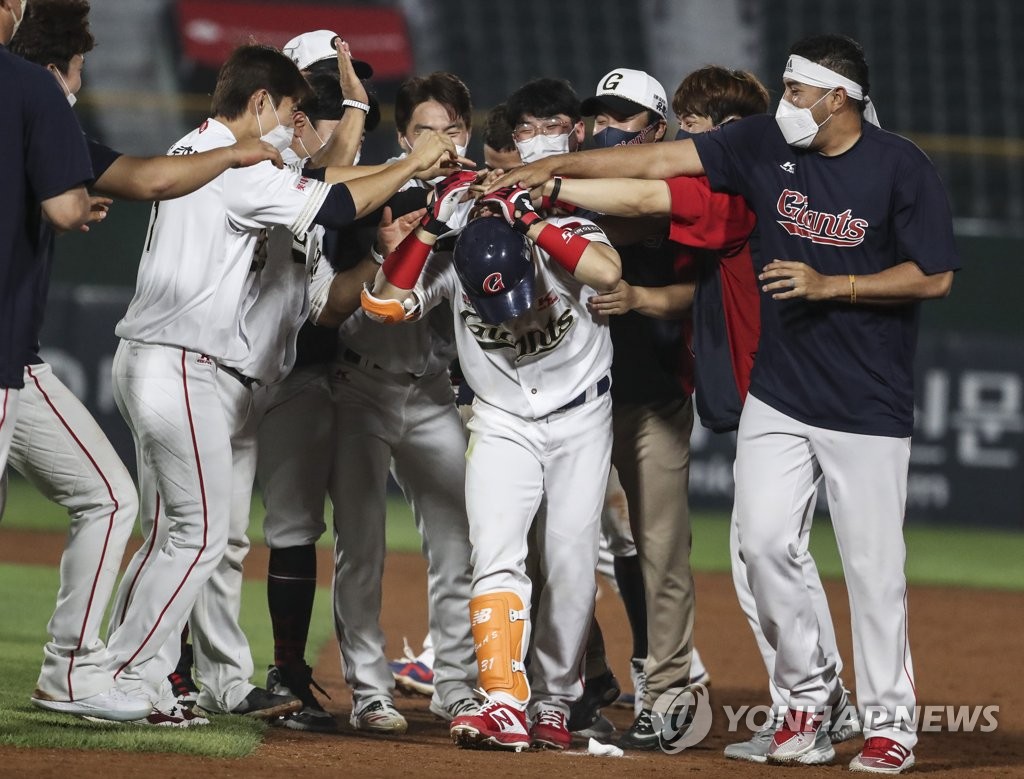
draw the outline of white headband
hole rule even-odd
[[[807,85],[822,88],[831,89],[842,87],[852,99],[865,101],[864,118],[876,126],[880,125],[874,106],[869,96],[864,95],[861,85],[839,74],[832,70],[799,55],[790,55],[783,76]]]

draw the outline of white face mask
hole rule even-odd
[[[27,7],[28,0],[22,0],[21,5],[21,12],[20,17],[14,19],[13,28],[11,34],[11,40],[13,38],[24,19]],[[14,16],[13,10],[7,9],[10,13]]]
[[[808,148],[821,127],[831,119],[831,114],[819,125],[815,120],[811,110],[834,90],[829,90],[809,108],[798,108],[785,99],[780,100],[775,116],[776,121],[787,143],[792,146],[799,148]]]
[[[524,164],[528,164],[546,157],[569,152],[569,133],[551,137],[539,133],[527,141],[515,142],[517,149]]]
[[[318,151],[326,145],[326,141],[320,137],[314,126],[310,122],[309,128],[316,137],[320,144],[316,151]],[[311,153],[300,136],[299,142],[305,153],[307,158],[312,158],[316,152]]]
[[[411,153],[413,149],[413,142],[403,136],[401,140],[401,144],[406,152],[407,153]],[[461,157],[465,157],[468,149],[468,145],[463,145],[455,144],[456,154]]]
[[[64,89],[69,105],[73,107],[77,101],[77,97],[71,91],[62,75],[58,69],[54,66],[53,72],[57,77]]]
[[[294,136],[294,128],[290,127],[285,127],[277,116],[276,107],[268,94],[268,98],[278,122],[277,126],[267,133],[263,134],[262,125],[258,110],[256,116],[262,140],[269,144],[282,153],[291,146]]]

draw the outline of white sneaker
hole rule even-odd
[[[647,679],[644,669],[645,658],[632,658],[630,662],[630,674],[634,689],[634,718],[638,717],[643,707],[647,684]]]
[[[153,707],[147,697],[130,695],[115,687],[92,696],[71,701],[59,701],[37,688],[30,701],[36,706],[46,710],[92,718],[99,720],[120,722],[136,720],[149,714]]]
[[[358,710],[354,709],[350,717],[350,724],[356,730],[387,735],[395,735],[404,734],[407,730],[408,724],[405,718],[399,713],[390,700],[384,699],[375,699]]]

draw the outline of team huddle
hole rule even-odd
[[[911,142],[879,128],[861,46],[844,36],[822,35],[794,43],[782,77],[785,92],[772,115],[767,90],[752,74],[712,64],[684,76],[670,101],[661,83],[643,71],[616,66],[582,102],[567,82],[552,76],[527,82],[487,114],[481,169],[465,156],[473,128],[472,96],[457,74],[438,72],[405,80],[394,101],[399,156],[378,165],[359,165],[360,144],[381,118],[365,64],[330,30],[306,32],[279,49],[256,44],[236,48],[219,73],[209,118],[157,158],[129,157],[82,137],[70,109],[92,41],[83,0],[0,0],[14,27],[1,63],[45,106],[52,142],[73,159],[54,163],[52,193],[84,186],[94,195],[88,220],[103,219],[111,198],[154,200],[133,298],[117,328],[113,397],[135,440],[138,489],[96,423],[38,355],[54,225],[44,199],[32,312],[5,394],[0,456],[70,513],[72,524],[34,705],[70,715],[164,727],[209,726],[208,713],[259,717],[288,728],[329,733],[340,727],[323,705],[306,656],[326,495],[333,505],[333,608],[354,730],[397,737],[408,727],[393,698],[397,688],[424,694],[461,748],[568,749],[576,738],[615,739],[624,749],[657,750],[670,735],[662,701],[710,678],[695,648],[688,503],[689,441],[695,416],[715,432],[738,431],[730,549],[735,587],[765,664],[775,721],[724,751],[728,758],[777,764],[830,762],[837,742],[865,736],[850,770],[897,774],[913,766],[915,685],[907,635],[903,523],[913,412],[912,368],[918,301],[947,295],[958,265],[947,198],[931,162]],[[380,621],[389,474],[410,503],[426,559],[429,626],[423,652],[389,663]],[[238,620],[253,485],[263,495],[274,659],[265,687],[253,686],[253,658]],[[808,544],[818,489],[824,490],[844,565],[853,622],[856,696],[846,690],[829,608]],[[624,692],[606,660],[595,604],[599,571],[623,599],[632,632],[633,725],[619,736],[601,711]],[[137,516],[145,538],[115,590],[119,565]],[[681,129],[666,141],[670,109]]]

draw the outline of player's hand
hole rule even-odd
[[[391,207],[385,206],[383,210],[381,221],[378,225],[375,246],[382,256],[386,257],[414,230],[416,226],[427,213],[427,209],[423,208],[403,215],[397,219],[393,218]]]
[[[278,168],[283,168],[284,164],[281,155],[274,147],[258,138],[253,138],[236,142],[231,148],[235,156],[232,168],[244,168],[269,160]]]
[[[436,184],[434,190],[434,196],[428,208],[428,212],[422,221],[423,228],[437,237],[449,231],[449,223],[455,215],[459,206],[467,200],[470,188],[477,181],[477,172],[461,170],[452,174]]]
[[[110,198],[98,196],[90,196],[90,211],[88,219],[86,223],[82,224],[78,229],[82,232],[89,232],[90,228],[88,224],[102,222],[107,216],[109,208],[113,201]]]
[[[505,187],[516,186],[526,189],[534,189],[542,186],[555,174],[556,161],[560,155],[555,155],[517,168],[503,175],[491,184],[489,192]]]
[[[841,277],[822,275],[805,263],[796,261],[774,260],[763,267],[758,279],[762,282],[762,291],[770,293],[773,299],[778,300],[801,298],[813,301],[824,301],[835,297],[833,280]]]
[[[481,199],[480,204],[488,206],[505,219],[508,224],[519,232],[526,234],[530,227],[541,220],[532,201],[531,192],[527,189],[511,186],[495,190]]]
[[[365,86],[356,74],[352,62],[352,57],[349,44],[337,36],[333,42],[338,54],[338,65],[339,77],[343,98],[354,100],[364,103],[368,103],[368,96]]]
[[[636,308],[638,304],[638,298],[635,288],[623,280],[620,280],[614,289],[610,292],[590,297],[588,301],[590,309],[596,313],[604,315],[623,315]]]

